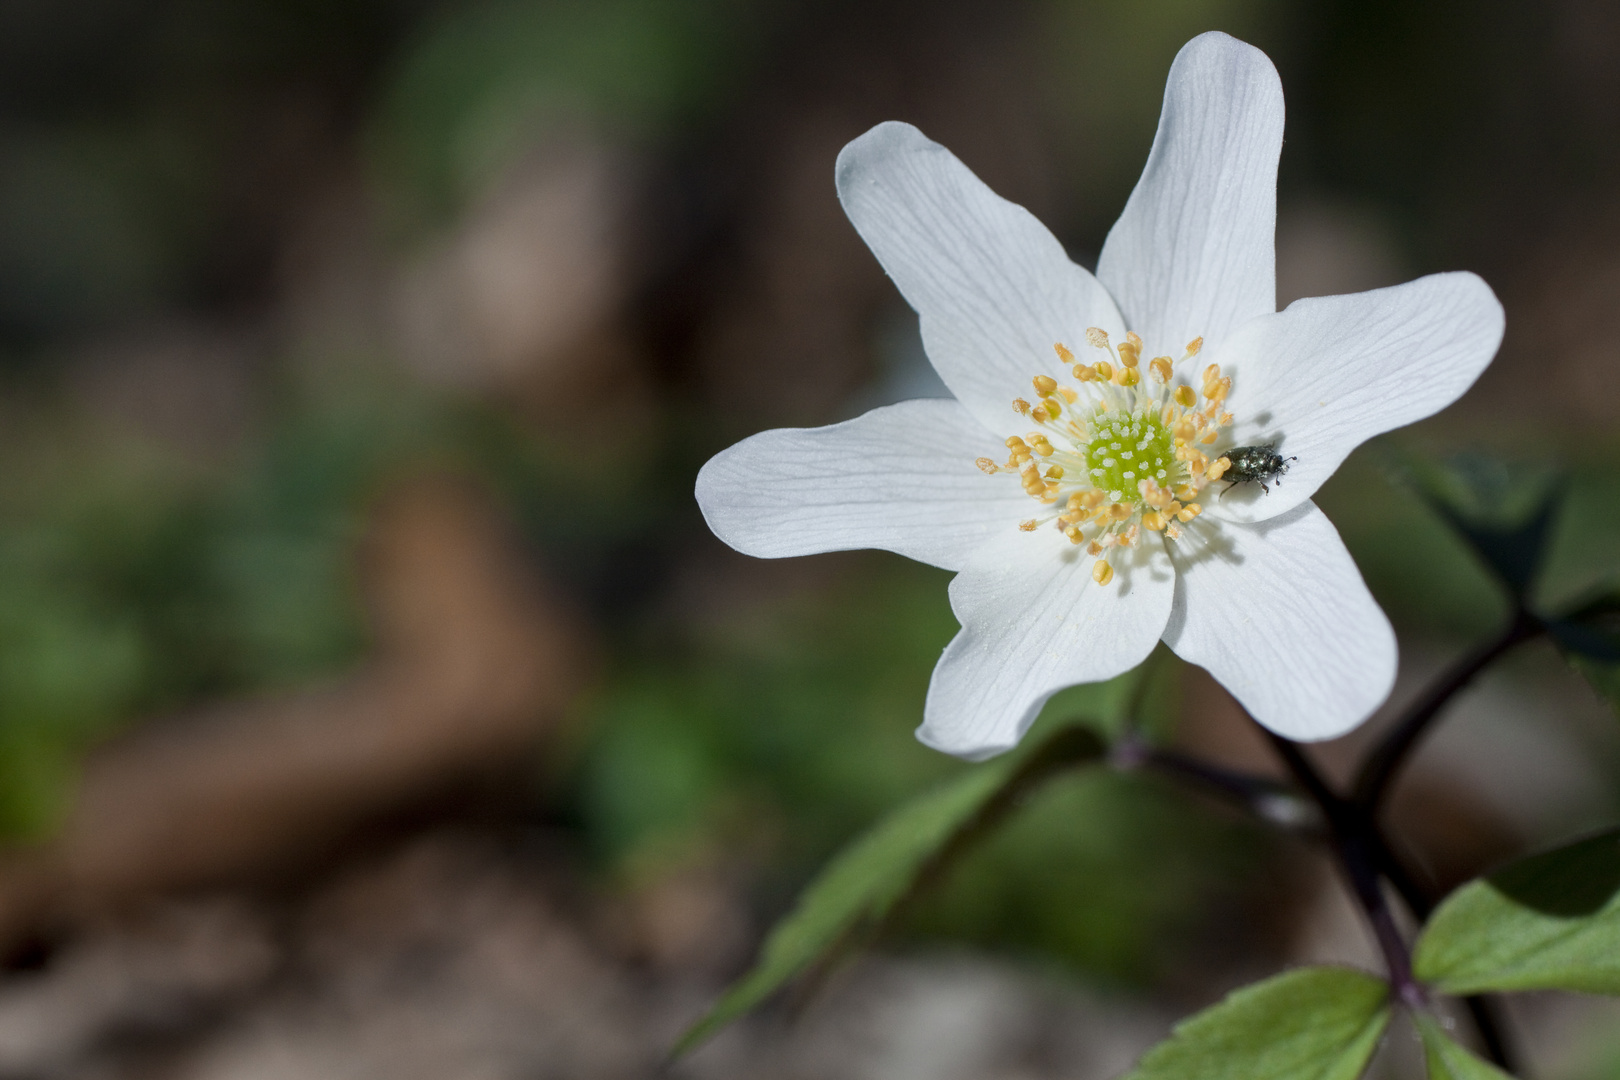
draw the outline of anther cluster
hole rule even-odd
[[[1223,407],[1232,383],[1213,363],[1203,370],[1201,391],[1175,381],[1175,371],[1192,361],[1202,347],[1202,338],[1190,342],[1180,360],[1157,356],[1142,369],[1142,338],[1131,332],[1116,348],[1105,331],[1096,327],[1086,330],[1087,345],[1108,355],[1092,363],[1080,363],[1062,342],[1053,347],[1079,386],[1068,386],[1045,374],[1032,378],[1035,400],[1015,399],[1013,409],[1035,425],[1035,430],[1006,438],[1010,458],[1002,464],[980,457],[977,465],[988,474],[1017,473],[1026,493],[1046,510],[1018,525],[1027,532],[1052,524],[1096,559],[1091,576],[1106,586],[1115,574],[1105,554],[1111,547],[1136,547],[1145,528],[1175,541],[1184,525],[1200,514],[1199,493],[1232,465],[1224,455],[1211,461],[1206,451],[1234,419]]]

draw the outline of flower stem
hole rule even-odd
[[[1298,786],[1281,784],[1268,778],[1224,769],[1188,755],[1154,747],[1139,736],[1129,734],[1116,743],[1112,755],[1115,766],[1125,769],[1149,769],[1245,811],[1257,819],[1289,831],[1331,841],[1347,881],[1366,914],[1388,964],[1398,994],[1406,1004],[1423,1003],[1424,991],[1411,972],[1409,953],[1377,881],[1381,877],[1388,882],[1417,921],[1425,923],[1436,904],[1393,849],[1378,822],[1363,807],[1331,790],[1297,744],[1266,732],[1295,777]],[[1489,1060],[1511,1074],[1514,1060],[1490,999],[1479,995],[1463,998]]]
[[[1421,1008],[1427,1004],[1427,994],[1412,974],[1409,948],[1396,925],[1380,880],[1384,844],[1374,833],[1370,817],[1358,805],[1334,792],[1295,742],[1263,729],[1289,770],[1321,811],[1341,871],[1369,923],[1385,960],[1388,975],[1397,998],[1410,1007]]]
[[[1369,816],[1367,820],[1371,837],[1375,845],[1375,857],[1380,871],[1396,891],[1418,923],[1426,923],[1435,906],[1434,901],[1394,851],[1378,822]],[[1490,999],[1482,994],[1466,996],[1463,1000],[1489,1059],[1505,1072],[1514,1073],[1514,1056],[1508,1046],[1504,1028]]]
[[[1546,628],[1539,618],[1520,605],[1508,626],[1494,639],[1483,644],[1458,661],[1411,706],[1363,761],[1352,788],[1351,800],[1376,819],[1389,788],[1408,756],[1446,705],[1486,667],[1514,647],[1541,634]]]
[[[1222,768],[1189,755],[1153,746],[1138,737],[1128,736],[1115,743],[1113,762],[1122,769],[1147,769],[1168,777],[1279,828],[1319,838],[1325,834],[1325,827],[1316,804],[1304,798],[1295,786],[1264,777]]]

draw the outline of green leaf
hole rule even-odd
[[[1548,632],[1560,649],[1573,656],[1610,665],[1620,662],[1620,639],[1606,626],[1593,625],[1589,622],[1577,622],[1550,618],[1546,624]]]
[[[1572,664],[1616,712],[1620,714],[1620,588],[1611,582],[1568,611],[1547,620],[1548,632]]]
[[[1563,477],[1544,469],[1505,461],[1477,453],[1458,453],[1436,464],[1413,456],[1404,460],[1406,474],[1426,502],[1445,519],[1516,597],[1526,595],[1541,566],[1554,519],[1562,506],[1567,486]]]
[[[1478,1057],[1449,1037],[1429,1015],[1415,1013],[1414,1018],[1424,1045],[1429,1080],[1512,1080],[1510,1075]]]
[[[1035,785],[1061,769],[1101,758],[1106,750],[1096,733],[1084,727],[1070,725],[1058,729],[1042,742],[970,770],[901,807],[838,854],[806,889],[794,910],[772,930],[753,969],[727,991],[706,1016],[684,1034],[671,1055],[683,1055],[733,1019],[757,1005],[785,983],[856,936],[876,928],[913,890],[959,852],[965,843],[1009,811]]]
[[[1170,1038],[1148,1052],[1126,1080],[1352,1080],[1363,1071],[1387,1025],[1390,1016],[1388,983],[1369,974],[1340,967],[1310,967],[1291,971],[1236,991],[1218,1004],[1177,1025]]]
[[[1555,642],[1572,660],[1595,662],[1602,665],[1620,665],[1620,587],[1610,582],[1567,611],[1544,619],[1547,631]]]
[[[1616,714],[1620,714],[1620,664],[1604,664],[1576,656],[1571,661],[1575,667],[1602,698],[1606,700],[1610,707]]]
[[[1620,995],[1620,831],[1611,831],[1559,849],[1523,859],[1494,874],[1458,888],[1435,912],[1419,941],[1413,958],[1417,977],[1447,993],[1463,995],[1492,990],[1560,989]]]

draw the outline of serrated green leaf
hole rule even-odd
[[[1344,967],[1310,967],[1291,971],[1236,991],[1220,1003],[1179,1024],[1168,1039],[1148,1052],[1126,1080],[1353,1080],[1362,1073],[1389,1021],[1389,986],[1383,979]]]
[[[1429,1080],[1513,1080],[1510,1075],[1478,1057],[1449,1037],[1430,1016],[1418,1013],[1414,1018],[1424,1045]]]
[[[1083,726],[1065,726],[1040,743],[971,770],[901,807],[838,854],[806,889],[795,908],[771,932],[753,969],[732,986],[703,1018],[684,1034],[671,1053],[678,1057],[757,1004],[854,935],[879,923],[925,878],[961,847],[963,841],[1001,816],[1035,785],[1059,769],[1102,758],[1106,748],[1096,734]]]
[[[1494,990],[1560,989],[1620,995],[1620,831],[1611,831],[1556,850],[1525,858],[1484,879],[1473,881],[1456,890],[1437,910],[1420,938],[1414,956],[1414,972],[1420,979],[1445,992],[1459,995]]]

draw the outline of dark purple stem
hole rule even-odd
[[[1364,760],[1352,788],[1351,800],[1376,818],[1390,786],[1408,756],[1446,705],[1486,667],[1514,647],[1544,632],[1543,621],[1521,607],[1510,624],[1497,638],[1483,644],[1457,662],[1409,708]]]
[[[1266,735],[1295,778],[1320,809],[1342,874],[1371,926],[1386,963],[1388,975],[1397,998],[1412,1008],[1426,1006],[1427,994],[1412,974],[1409,949],[1396,924],[1380,881],[1380,867],[1384,846],[1371,827],[1371,822],[1359,806],[1333,792],[1297,743],[1266,730]]]

